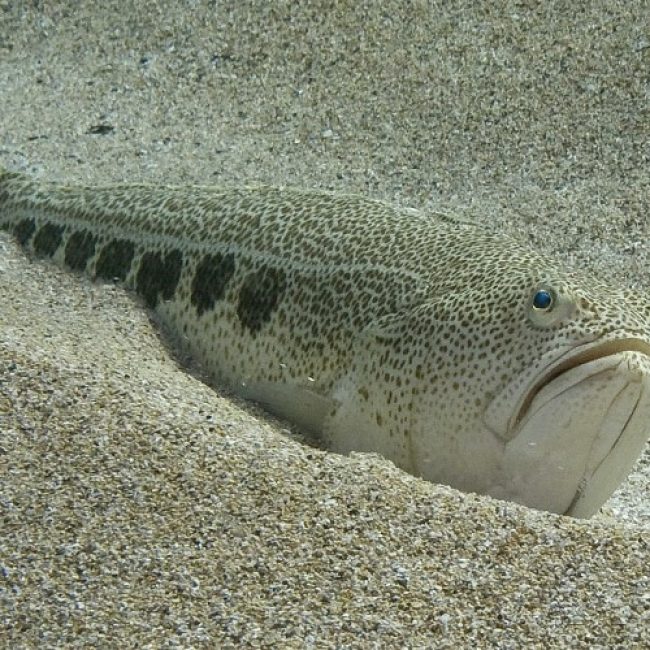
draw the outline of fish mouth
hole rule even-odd
[[[544,388],[564,373],[593,361],[624,352],[638,352],[650,357],[650,343],[638,338],[628,337],[630,338],[619,338],[587,345],[577,352],[573,349],[566,353],[546,370],[542,375],[525,393],[518,408],[508,424],[507,431],[508,438],[513,437],[521,426],[528,413],[535,399]]]

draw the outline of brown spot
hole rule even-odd
[[[237,311],[238,317],[243,326],[255,335],[270,319],[281,299],[286,287],[286,275],[283,270],[272,267],[263,267],[257,271],[247,276],[240,290]]]
[[[22,246],[26,245],[34,233],[36,226],[34,219],[26,218],[15,224],[13,231],[14,235]]]
[[[96,276],[108,280],[114,280],[123,281],[127,276],[130,270],[135,250],[135,247],[132,241],[121,239],[117,239],[111,241],[105,245],[100,254],[96,266]]]
[[[85,269],[89,259],[95,254],[96,237],[86,230],[73,232],[68,240],[65,250],[65,264],[73,270],[81,271]]]
[[[149,308],[155,308],[161,298],[165,300],[171,299],[177,287],[181,274],[183,261],[182,254],[178,249],[170,250],[164,258],[161,252],[147,252],[142,256],[136,277],[136,290],[144,299]]]
[[[46,223],[39,229],[34,237],[33,246],[35,253],[50,257],[54,255],[61,243],[64,230],[64,227],[56,224]]]
[[[203,313],[213,308],[216,301],[223,299],[227,285],[235,271],[235,259],[232,253],[224,254],[216,253],[205,256],[197,266],[191,286],[191,302],[195,307],[199,316]]]

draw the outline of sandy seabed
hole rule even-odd
[[[114,286],[94,284],[41,262],[28,260],[8,235],[0,237],[0,646],[15,648],[72,647],[355,647],[642,648],[650,646],[650,455],[648,450],[625,485],[594,520],[578,521],[470,495],[412,478],[377,456],[357,454],[344,458],[306,446],[263,413],[201,383],[200,370],[181,367],[136,301]],[[72,182],[273,183],[354,192],[413,207],[445,209],[524,239],[567,263],[645,292],[650,286],[648,243],[650,195],[650,11],[647,2],[384,2],[104,2],[0,2],[0,163],[45,178]]]

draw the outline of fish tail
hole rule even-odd
[[[29,176],[23,173],[12,171],[0,164],[0,230],[11,230],[16,217],[15,211],[13,207],[16,197],[20,195],[23,187],[26,183],[31,182]]]
[[[10,171],[0,164],[0,225],[2,224],[5,210],[5,205],[7,201],[8,197],[8,192],[6,188],[6,182],[11,175]]]
[[[26,174],[18,172],[11,171],[5,167],[0,163],[0,192],[6,189],[6,183],[12,179],[27,178]],[[0,205],[4,197],[6,201],[6,197],[0,195]]]
[[[12,174],[15,174],[15,172],[12,172],[6,167],[1,163],[0,164],[0,180],[5,179],[3,178]]]

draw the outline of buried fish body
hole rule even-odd
[[[217,381],[316,435],[334,452],[375,451],[405,470],[425,479],[551,511],[581,517],[593,515],[626,476],[650,436],[650,304],[633,291],[567,271],[543,255],[512,239],[442,215],[428,214],[358,197],[267,186],[227,188],[126,185],[69,188],[0,169],[0,225],[30,251],[98,279],[115,280],[138,293],[171,333]]]

